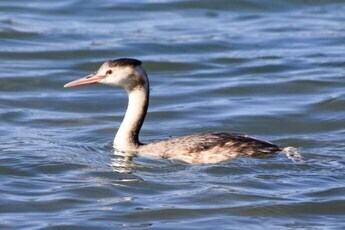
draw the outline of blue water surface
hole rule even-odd
[[[117,229],[121,228],[146,229],[339,229],[345,228],[345,157],[345,70],[345,2],[338,0],[292,1],[258,0],[203,0],[85,1],[77,0],[45,1],[41,0],[23,1],[0,0],[0,229]],[[189,165],[181,162],[140,157],[128,162],[112,150],[112,140],[122,120],[128,98],[123,90],[101,86],[64,89],[63,84],[95,71],[105,60],[130,57],[142,60],[151,82],[151,96],[149,112],[141,134],[141,140],[145,142],[193,133],[215,131],[231,131],[244,133],[285,146],[297,147],[303,156],[303,161],[293,162],[283,154],[267,159],[240,158],[219,164],[205,165]]]

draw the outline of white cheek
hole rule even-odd
[[[118,77],[109,76],[107,77],[106,77],[100,81],[100,83],[112,86],[120,86],[121,84],[121,79],[116,78]]]
[[[117,85],[117,82],[116,82],[112,79],[109,77],[104,78],[101,82],[101,83],[108,85]]]
[[[113,74],[109,76],[106,77],[100,81],[100,83],[116,87],[116,86],[120,86],[126,89],[126,90],[132,88],[135,83],[133,80],[133,69],[131,68],[126,68],[122,69],[117,69],[113,70]]]

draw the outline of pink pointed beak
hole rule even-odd
[[[94,73],[91,74],[87,76],[70,82],[64,85],[65,88],[69,87],[73,87],[86,85],[95,84],[97,83],[105,77],[103,76],[99,76]]]

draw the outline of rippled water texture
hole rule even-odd
[[[27,229],[80,227],[117,229],[129,227],[163,229],[191,228],[244,229],[287,229],[306,228],[321,229],[345,227],[345,174],[344,170],[345,128],[345,70],[345,2],[339,0],[291,1],[261,0],[210,1],[206,0],[87,1],[75,0],[47,1],[40,0],[26,1],[0,0],[0,229]],[[267,159],[255,159],[241,158],[215,165],[193,166],[179,162],[138,158],[128,162],[122,156],[115,156],[111,146],[114,135],[121,121],[127,102],[123,90],[99,86],[63,89],[65,83],[94,71],[103,61],[119,57],[132,57],[142,60],[151,80],[151,98],[149,112],[141,134],[141,140],[146,141],[206,131],[232,131],[246,133],[281,145],[298,147],[304,156],[303,162],[294,162],[281,155]]]

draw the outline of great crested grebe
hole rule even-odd
[[[128,106],[122,123],[114,139],[113,146],[117,151],[136,153],[143,156],[159,158],[165,158],[178,160],[193,164],[199,164],[216,163],[232,159],[236,157],[260,157],[274,154],[280,152],[284,152],[289,158],[298,158],[299,154],[291,147],[282,148],[274,144],[243,135],[232,133],[212,133],[198,134],[178,137],[146,144],[139,142],[139,133],[145,118],[147,112],[149,101],[149,81],[146,73],[141,65],[141,61],[129,58],[123,58],[105,62],[97,71],[87,76],[71,82],[63,87],[72,87],[100,83],[112,86],[119,86],[124,88],[128,94]]]

